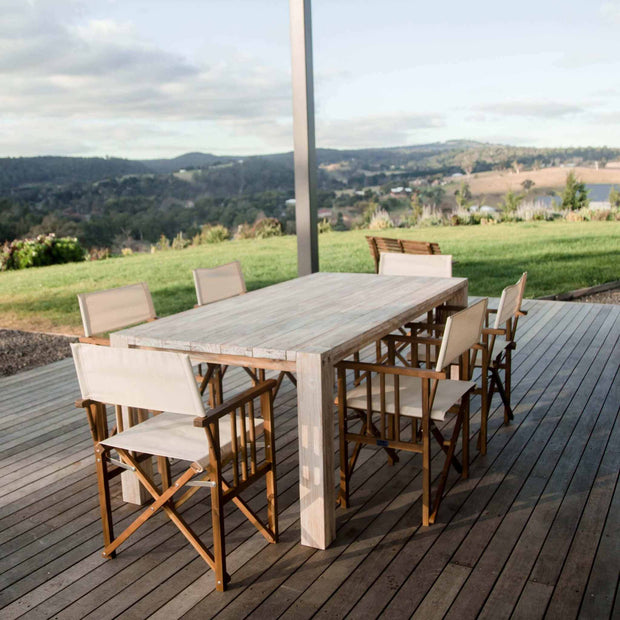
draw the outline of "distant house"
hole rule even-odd
[[[296,202],[297,201],[293,198],[294,199],[289,199],[285,201],[285,206],[287,207],[291,207],[295,206]]]
[[[332,209],[327,208],[323,208],[318,210],[317,215],[319,219],[329,219],[332,217],[333,213]]]

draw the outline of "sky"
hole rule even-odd
[[[127,157],[133,159],[164,158],[195,151],[225,155],[246,155],[289,151],[293,148],[288,0],[0,0],[0,157],[47,155]],[[495,0],[312,0],[312,15],[317,147],[350,148],[401,146],[458,139],[537,147],[601,146],[620,147],[620,0],[522,0],[508,3]]]

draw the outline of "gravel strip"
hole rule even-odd
[[[76,342],[78,338],[12,330],[0,329],[0,376],[9,376],[22,371],[63,359],[71,355],[69,343]]]

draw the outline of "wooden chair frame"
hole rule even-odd
[[[382,253],[388,252],[412,254],[442,254],[438,243],[412,240],[372,236],[366,236],[370,251],[375,264],[375,273],[379,273],[380,255]]]
[[[104,542],[103,557],[114,558],[118,547],[160,508],[167,514],[184,536],[215,573],[216,589],[223,592],[231,577],[226,573],[224,514],[224,506],[231,500],[269,543],[278,542],[275,439],[273,429],[273,391],[276,381],[269,380],[247,390],[225,403],[211,410],[207,416],[194,418],[193,426],[205,428],[205,442],[209,448],[209,465],[205,468],[194,462],[175,480],[171,481],[167,457],[157,456],[161,481],[161,491],[141,466],[142,462],[152,457],[148,454],[137,454],[118,448],[110,448],[101,443],[122,428],[120,406],[116,405],[117,425],[108,435],[106,404],[91,400],[78,400],[75,405],[86,410],[94,446]],[[113,528],[109,481],[127,469],[134,471],[138,479],[154,500],[122,533],[115,538]],[[209,551],[178,512],[178,508],[202,487],[210,487],[213,537],[213,552]],[[263,523],[250,507],[239,496],[242,491],[264,477],[266,478],[267,508],[267,524]],[[232,428],[240,424],[242,431],[238,439],[236,432],[232,432],[232,451],[224,457],[220,444],[220,421],[225,415],[230,417]],[[264,443],[264,461],[259,462],[257,457],[254,400],[260,398]],[[174,496],[185,486],[191,487],[175,502]],[[118,453],[120,461],[110,458],[111,449]],[[250,423],[246,429],[246,413]],[[251,437],[247,442],[246,430]]]
[[[339,433],[340,449],[340,478],[339,501],[341,506],[349,507],[349,484],[361,447],[367,445],[380,447],[388,451],[388,456],[393,460],[393,452],[401,450],[422,454],[422,522],[424,526],[435,523],[451,464],[463,478],[468,477],[469,461],[469,395],[473,387],[464,394],[458,407],[449,410],[457,415],[450,439],[445,438],[430,416],[439,382],[450,378],[446,372],[419,368],[395,366],[397,344],[404,339],[411,340],[398,335],[391,335],[387,337],[388,347],[388,365],[366,363],[357,361],[343,361],[337,365]],[[422,415],[418,429],[418,418],[400,414],[399,383],[400,377],[416,377],[422,381]],[[364,410],[347,406],[347,371],[353,371],[355,383],[366,380],[366,406]],[[446,455],[431,508],[431,434]],[[458,360],[462,377],[470,377],[477,352],[482,347],[478,346],[473,350],[463,353]],[[395,410],[393,414],[386,411],[385,392],[385,377],[390,374],[394,380]],[[373,409],[371,389],[371,377],[373,372],[379,376],[381,389],[381,404],[379,412]],[[350,432],[348,408],[352,410],[354,419],[361,420],[362,426],[359,432]],[[462,464],[455,458],[455,449],[462,428]],[[407,440],[403,427],[406,421],[411,422],[411,431]],[[349,442],[354,442],[355,446],[350,457],[348,449]]]

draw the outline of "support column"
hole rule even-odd
[[[315,137],[313,79],[311,9],[311,0],[289,0],[290,12],[290,30],[292,57],[294,160],[296,213],[296,226],[298,257],[298,275],[302,276],[319,271],[317,217],[317,175]]]

